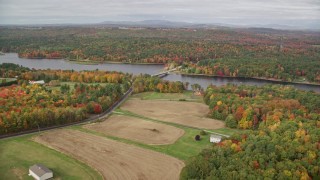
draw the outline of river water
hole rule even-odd
[[[96,70],[96,69],[108,71],[121,71],[125,73],[139,74],[141,73],[150,74],[154,74],[159,72],[165,67],[162,65],[152,65],[130,64],[102,64],[90,65],[78,64],[67,61],[60,59],[23,59],[19,58],[16,53],[8,53],[4,55],[0,55],[0,63],[13,63],[21,65],[27,67],[37,69],[47,69],[78,70]],[[267,84],[280,84],[291,85],[298,89],[310,91],[320,92],[320,86],[300,84],[296,84],[277,82],[272,82],[264,80],[260,80],[240,78],[209,77],[193,76],[188,76],[177,74],[170,74],[164,78],[165,80],[176,81],[189,82],[190,85],[195,83],[199,84],[204,88],[211,84],[219,86],[224,85],[230,83],[239,85],[244,84],[261,86]]]

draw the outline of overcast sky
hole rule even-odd
[[[320,26],[320,0],[0,0],[0,24],[44,24],[67,23],[96,23],[104,21],[129,21],[152,20],[161,20],[180,21],[198,23],[222,23],[244,25],[267,24],[297,25],[310,26]]]

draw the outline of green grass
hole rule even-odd
[[[31,139],[32,135],[26,135],[28,136],[10,138],[8,139],[0,140],[0,179],[4,179],[8,180],[15,179],[34,179],[28,176],[28,170],[30,166],[37,163],[41,163],[43,164],[53,171],[54,179],[68,179],[72,180],[81,179],[85,180],[90,179],[102,179],[102,177],[99,173],[83,163],[54,150],[32,141]]]
[[[153,146],[153,149],[158,151],[178,158],[182,160],[186,160],[190,158],[191,157],[198,155],[203,149],[208,148],[212,146],[212,143],[209,142],[209,135],[201,136],[201,140],[199,141],[195,141],[194,137],[199,134],[200,134],[200,131],[195,129],[187,128],[182,128],[185,132],[185,134],[175,143],[171,145],[167,145]]]
[[[177,101],[181,100],[192,101],[202,102],[203,101],[201,96],[195,96],[192,91],[185,91],[182,93],[167,93],[149,92],[145,92],[137,94],[132,95],[132,98],[139,98],[143,100],[168,100]]]
[[[67,85],[71,86],[70,87],[70,91],[73,91],[74,89],[74,85],[76,84],[80,84],[77,82],[62,82],[61,81],[60,86],[51,86],[47,86],[48,89],[53,90],[60,90],[60,87],[61,86],[66,84]],[[98,85],[96,84],[105,85],[109,83],[84,83],[82,84],[89,85]]]
[[[18,80],[15,78],[4,78],[0,78],[0,84],[2,84],[3,80],[4,79],[6,80],[6,83]]]

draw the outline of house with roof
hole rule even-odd
[[[213,143],[219,143],[221,141],[222,137],[222,136],[211,134],[210,137],[210,142]]]
[[[53,177],[53,172],[43,165],[41,164],[36,164],[32,166],[29,169],[29,176],[31,176],[35,179],[38,180],[45,180]]]

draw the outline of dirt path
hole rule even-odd
[[[102,137],[74,130],[60,129],[50,131],[38,136],[34,139],[35,141],[72,156],[75,158],[88,164],[99,171],[105,179],[117,179],[121,180],[128,179],[135,179],[139,180],[146,179],[160,180],[167,179],[179,179],[180,172],[184,165],[184,163],[177,159],[160,153],[134,146],[107,139]]]
[[[207,118],[205,117],[208,112],[208,107],[204,104],[193,102],[166,101],[155,100],[151,100],[129,99],[125,104],[121,106],[121,109],[127,110],[144,116],[160,120],[199,128],[212,129],[216,129],[224,127],[224,122]]]
[[[115,136],[140,142],[147,144],[161,145],[166,144],[172,144],[184,134],[184,130],[168,125],[158,123],[144,120],[128,116],[118,115],[113,115],[104,121],[99,123],[89,124],[84,126],[85,128],[100,132],[109,135]]]

